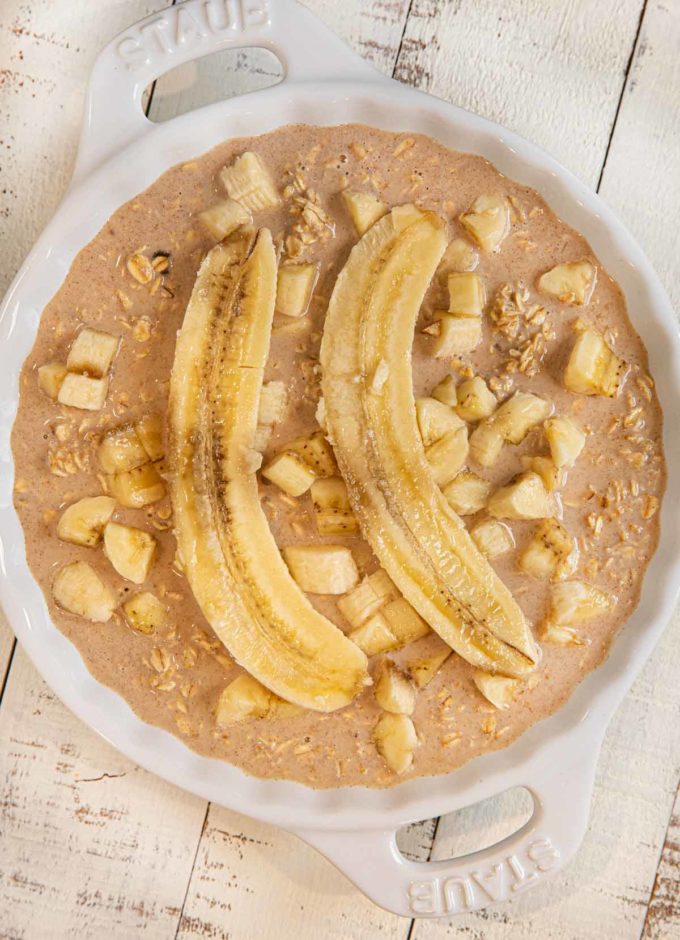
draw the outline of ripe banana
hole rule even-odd
[[[411,348],[416,318],[426,290],[446,247],[445,223],[433,213],[402,205],[372,226],[353,250],[337,280],[329,306],[321,348],[322,382],[327,426],[355,513],[382,566],[415,609],[458,654],[478,667],[515,676],[527,674],[537,661],[537,647],[517,603],[481,553],[433,480],[418,429],[411,371]]]
[[[169,409],[171,491],[179,555],[194,594],[210,625],[236,660],[265,686],[288,701],[314,710],[329,711],[347,705],[366,683],[366,656],[333,624],[317,612],[293,580],[277,548],[260,503],[255,472],[262,457],[254,450],[261,387],[269,346],[276,289],[276,259],[270,231],[262,229],[256,234],[242,230],[210,251],[200,269],[177,342],[171,381]]]

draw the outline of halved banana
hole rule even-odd
[[[347,705],[367,682],[367,658],[333,623],[317,612],[293,580],[276,545],[259,500],[254,445],[264,368],[268,354],[276,290],[276,258],[270,231],[262,229],[256,234],[244,229],[210,251],[200,269],[178,339],[172,374],[169,404],[171,491],[178,549],[183,568],[204,615],[234,658],[267,688],[289,701],[322,712]]]
[[[452,510],[432,477],[418,429],[411,371],[411,349],[415,323],[424,294],[446,246],[445,222],[435,214],[402,205],[377,222],[355,246],[337,280],[328,309],[321,349],[322,385],[328,429],[356,516],[377,557],[406,599],[445,641],[465,659],[482,668],[521,677],[533,668],[537,658],[537,647],[517,603],[472,541],[461,519]],[[385,380],[378,388],[372,380],[381,361],[387,365]]]

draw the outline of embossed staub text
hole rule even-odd
[[[452,914],[475,910],[491,902],[507,900],[535,883],[544,872],[550,871],[560,859],[560,853],[548,837],[530,842],[522,849],[497,861],[487,867],[481,866],[453,876],[444,876],[410,883],[408,889],[409,910],[416,916]]]
[[[220,35],[235,36],[247,30],[250,34],[267,25],[270,17],[269,0],[190,0],[185,3],[179,4],[144,22],[134,30],[122,37],[116,45],[116,53],[123,62],[127,70],[134,71],[153,61],[172,55],[183,48],[190,47],[198,49],[202,41]]]

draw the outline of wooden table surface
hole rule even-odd
[[[429,940],[460,934],[472,940],[539,937],[543,940],[680,939],[680,618],[677,614],[610,726],[600,761],[588,836],[571,866],[536,889],[504,906],[448,921],[409,921],[381,911],[358,893],[330,864],[296,838],[179,791],[135,766],[72,716],[39,678],[0,615],[0,893],[0,938],[187,937],[274,940],[384,937]],[[677,306],[680,301],[677,227],[680,214],[680,0],[304,0],[355,48],[388,74],[505,124],[544,147],[610,202],[645,248]],[[97,50],[120,29],[167,4],[160,0],[2,0],[0,7],[0,287],[3,291],[65,191],[74,159],[86,79]],[[156,82],[149,112],[157,120],[236,91],[275,81],[278,65],[264,52],[250,52],[201,63]],[[413,858],[445,858],[508,831],[524,810],[521,796],[511,794],[458,814],[412,827],[402,842]]]

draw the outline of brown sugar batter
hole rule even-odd
[[[658,542],[657,518],[665,477],[661,439],[662,417],[643,344],[630,323],[621,290],[598,263],[586,241],[556,217],[537,193],[504,177],[483,158],[449,150],[430,139],[352,125],[326,128],[288,126],[258,138],[229,140],[194,161],[173,167],[144,192],[119,209],[75,260],[65,282],[44,311],[35,345],[22,371],[20,406],[12,437],[16,468],[16,507],[23,524],[29,564],[46,597],[54,623],[77,646],[94,677],[121,694],[143,720],[172,731],[196,751],[232,763],[257,776],[293,779],[314,787],[387,786],[399,780],[377,753],[371,734],[381,713],[371,687],[342,711],[246,720],[220,730],[213,714],[222,689],[242,671],[209,628],[176,561],[169,496],[139,509],[116,507],[113,520],[151,532],[158,546],[147,580],[140,587],[119,576],[99,547],[82,547],[58,539],[55,527],[64,508],[82,497],[101,495],[105,481],[96,451],[105,431],[152,413],[165,414],[175,342],[201,260],[215,242],[196,215],[224,197],[218,172],[246,150],[258,153],[284,197],[279,206],[256,213],[255,225],[268,227],[288,259],[319,264],[319,276],[307,315],[298,319],[276,315],[265,381],[282,380],[288,391],[288,409],[266,447],[265,462],[293,438],[318,430],[319,350],[326,308],[337,276],[358,237],[341,196],[344,190],[371,193],[389,206],[412,202],[449,220],[449,237],[471,240],[458,219],[482,193],[501,193],[509,199],[512,227],[498,252],[480,252],[476,272],[484,282],[487,300],[482,342],[471,355],[433,359],[431,335],[424,331],[447,302],[445,277],[436,276],[425,300],[412,351],[415,395],[426,395],[449,373],[457,380],[481,374],[501,401],[517,389],[544,397],[588,433],[585,447],[560,492],[563,525],[578,542],[579,561],[571,578],[586,581],[617,601],[609,611],[577,629],[570,643],[543,642],[541,664],[508,709],[496,710],[473,685],[473,668],[454,653],[418,695],[413,719],[420,741],[409,776],[442,774],[485,752],[506,746],[535,722],[556,711],[588,672],[602,663],[617,632],[636,607],[645,570]],[[120,337],[104,408],[91,412],[61,405],[38,388],[37,368],[48,362],[64,362],[75,335],[84,325]],[[108,623],[95,623],[59,608],[50,589],[57,570],[76,559],[89,563],[121,604],[140,591],[152,592],[168,610],[166,626],[149,634],[131,628],[119,606]],[[630,368],[623,388],[616,398],[575,395],[561,381],[580,320],[599,331]],[[349,546],[362,575],[379,567],[367,543],[357,536],[318,536],[309,493],[294,499],[262,479],[262,503],[279,546],[328,542]],[[513,593],[538,639],[550,605],[551,583],[525,575],[516,564],[538,523],[507,521],[517,546],[491,562]],[[588,258],[598,269],[593,294],[584,306],[568,305],[537,291],[538,276],[559,263]],[[490,470],[468,463],[475,473],[500,487],[523,469],[522,457],[547,452],[539,426],[517,446],[508,445]],[[427,636],[390,655],[406,667],[439,642]],[[349,633],[333,595],[309,595],[313,605]],[[304,207],[310,196],[327,221],[327,238],[305,225]],[[128,261],[137,254],[152,262],[153,274],[139,278]],[[532,324],[526,313],[538,304],[544,313]],[[487,516],[483,511],[464,520],[470,528]]]

